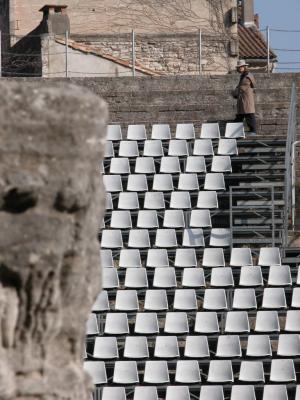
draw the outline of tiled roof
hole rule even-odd
[[[256,27],[246,28],[239,24],[238,28],[239,50],[239,57],[242,59],[267,59],[267,44],[263,36]],[[270,59],[273,60],[277,58],[276,54],[270,49]]]
[[[94,56],[100,57],[113,62],[127,68],[132,69],[131,62],[130,62],[108,54],[103,53],[100,49],[93,46],[85,43],[81,43],[71,39],[69,39],[68,44],[69,47],[75,50],[77,50],[87,54],[96,55]],[[136,60],[135,70],[149,76],[160,76],[165,74],[153,70],[149,68],[144,66],[137,61]],[[55,39],[57,43],[65,44],[65,39],[61,39],[57,37]]]

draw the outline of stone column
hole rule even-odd
[[[62,83],[44,85],[40,80],[30,84],[26,81],[12,82],[1,80],[0,85],[1,96],[0,101],[0,400],[86,400],[90,398],[91,382],[84,372],[82,358],[84,346],[85,324],[94,300],[100,289],[101,275],[97,235],[104,208],[104,190],[99,171],[105,143],[105,127],[107,119],[107,108],[105,103],[85,89]]]

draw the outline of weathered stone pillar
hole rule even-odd
[[[88,400],[91,386],[90,380],[82,370],[82,360],[86,321],[93,302],[100,289],[101,275],[97,234],[104,207],[104,195],[99,169],[104,147],[107,110],[105,103],[84,89],[62,83],[44,86],[40,81],[35,83],[0,81],[0,314],[0,400],[31,400]]]

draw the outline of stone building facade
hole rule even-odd
[[[235,68],[237,56],[237,22],[235,18],[236,12],[237,0],[104,0],[100,2],[96,0],[88,0],[84,1],[74,0],[64,1],[56,0],[57,12],[61,10],[59,6],[66,5],[71,27],[71,39],[89,44],[96,48],[101,48],[102,52],[130,62],[132,57],[132,49],[131,30],[136,32],[136,59],[144,66],[158,72],[163,72],[167,74],[199,74],[200,64],[203,72],[224,74]],[[34,0],[27,2],[20,0],[1,0],[7,5],[9,24],[9,32],[12,46],[23,37],[32,33],[40,23],[41,17],[39,11],[45,4],[45,0]],[[202,32],[202,56],[200,60],[199,32],[200,28]]]
[[[257,54],[261,58],[258,69],[265,72],[267,47],[254,22],[254,0],[102,0],[70,0],[66,2],[58,0],[50,8],[44,7],[44,0],[34,0],[27,2],[20,0],[0,0],[5,11],[2,26],[11,42],[13,53],[19,53],[20,47],[23,53],[29,54],[21,43],[37,42],[36,35],[48,34],[53,43],[47,49],[56,48],[55,35],[63,35],[66,31],[71,40],[88,50],[75,55],[82,70],[76,71],[82,76],[113,76],[112,71],[117,70],[116,76],[120,76],[119,71],[127,75],[127,70],[135,58],[136,65],[148,70],[150,74],[173,75],[226,74],[235,71],[237,59],[241,56],[248,59],[248,50],[255,48],[254,60]],[[63,56],[59,57],[48,52],[40,55],[44,65],[48,64],[47,71],[58,70],[61,77],[65,61]],[[68,19],[64,32],[49,28],[48,18],[60,19],[60,14]],[[110,65],[97,59],[95,68],[86,56],[92,53],[110,58]],[[251,31],[252,44],[241,47],[239,43],[245,43],[242,37]],[[125,64],[126,72],[113,64],[115,58]],[[34,76],[44,75],[39,63]],[[62,66],[57,66],[58,58],[62,58]],[[51,68],[51,62],[55,62],[56,68]],[[44,11],[41,23],[41,15],[40,11]],[[44,52],[41,44],[39,52]],[[75,50],[70,47],[70,55]],[[252,52],[249,59],[251,65]],[[48,55],[48,62],[44,62]],[[51,72],[52,77],[57,75]],[[9,76],[13,75],[8,71]],[[244,29],[239,29],[243,25]]]

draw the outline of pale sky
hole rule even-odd
[[[270,41],[271,45],[278,57],[279,64],[278,62],[277,72],[300,72],[300,5],[300,0],[255,0],[255,12],[260,15],[260,29],[264,29],[268,24],[271,29],[294,30],[298,30],[299,32],[282,32],[270,31]],[[299,50],[299,51],[285,51],[287,50]],[[274,50],[276,49],[283,49],[281,50]]]

